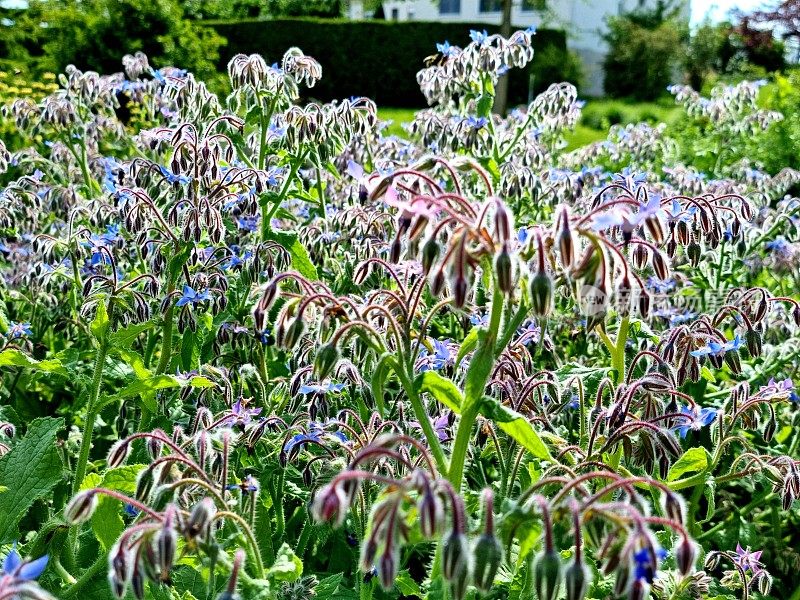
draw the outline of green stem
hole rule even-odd
[[[103,371],[109,347],[108,331],[106,330],[102,336],[96,357],[93,376],[91,384],[85,424],[72,488],[73,494],[78,492],[85,476],[91,444],[91,440],[98,409],[98,401],[102,383]],[[112,313],[113,305],[110,301],[108,307],[109,321]]]
[[[77,580],[72,586],[59,596],[63,600],[68,600],[76,596],[88,585],[94,582],[98,575],[100,575],[106,566],[107,560],[105,555],[103,553]]]
[[[626,316],[621,320],[616,342],[613,347],[612,356],[612,366],[615,370],[617,374],[617,384],[621,384],[625,378],[625,350],[629,328],[629,317]]]
[[[458,492],[461,488],[465,463],[472,434],[473,427],[478,415],[488,379],[495,361],[496,353],[495,345],[500,328],[504,296],[495,284],[494,286],[489,326],[485,335],[479,342],[479,346],[474,355],[467,373],[463,406],[451,457],[448,479]]]
[[[416,418],[420,425],[432,454],[437,467],[442,474],[447,473],[448,469],[447,465],[447,461],[439,439],[432,425],[427,411],[420,397],[412,380],[407,374],[403,372],[399,365],[396,365],[396,371],[402,385],[409,399]]]
[[[268,235],[271,228],[271,219],[280,207],[285,198],[294,179],[300,167],[308,154],[309,150],[303,150],[292,164],[288,175],[280,192],[278,197],[274,202],[273,206],[267,211],[266,202],[262,203],[262,241],[266,241]]]

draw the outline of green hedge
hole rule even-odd
[[[198,22],[214,29],[227,40],[227,46],[220,49],[220,69],[224,69],[231,57],[239,53],[260,53],[270,62],[278,62],[287,48],[297,46],[320,62],[323,68],[323,79],[308,93],[315,98],[323,101],[354,96],[367,96],[383,106],[418,107],[426,104],[415,78],[425,57],[435,53],[437,43],[446,40],[455,45],[465,46],[469,41],[469,32],[472,28],[495,33],[499,27],[475,23],[360,21],[298,18],[292,19],[250,20],[231,22]],[[565,74],[560,67],[569,63],[564,32],[555,30],[538,30],[534,40],[535,49],[548,60],[540,61],[534,58],[532,69],[535,91],[539,91],[555,81],[562,81]],[[512,104],[528,102],[529,73],[515,68],[511,73],[510,96]]]

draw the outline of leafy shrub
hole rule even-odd
[[[651,100],[663,95],[666,86],[673,82],[681,56],[686,27],[676,16],[670,16],[663,2],[659,2],[658,8],[629,13],[608,18],[606,40],[610,48],[604,60],[604,88],[607,94],[616,97],[630,97],[642,100]]]
[[[185,18],[179,0],[95,0],[54,2],[45,0],[34,0],[20,18],[15,28],[26,33],[36,69],[61,72],[70,64],[100,72],[109,72],[117,68],[123,56],[139,51],[146,52],[154,61],[168,64],[180,64],[205,77],[215,75],[219,47],[225,41],[212,30],[197,27]]]
[[[425,102],[414,80],[426,57],[436,54],[436,43],[467,38],[471,28],[495,32],[498,28],[481,24],[455,23],[328,20],[307,18],[247,21],[213,22],[206,24],[228,41],[221,51],[220,68],[235,54],[257,52],[273,61],[282,55],[285,49],[302,40],[304,49],[318,58],[326,75],[313,90],[313,96],[323,100],[354,96],[365,96],[388,106],[403,107],[419,107]],[[539,92],[555,81],[562,81],[565,75],[576,77],[575,61],[567,55],[564,32],[542,29],[534,37],[534,50],[547,60],[541,64],[535,63],[530,72],[523,69],[511,71],[510,105],[528,102],[531,76],[534,83],[534,91]]]

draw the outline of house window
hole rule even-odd
[[[521,10],[526,12],[535,11],[542,11],[546,10],[546,0],[522,0],[521,5]]]
[[[461,0],[440,0],[439,5],[439,10],[440,14],[460,14]]]
[[[502,10],[503,0],[479,0],[479,12],[484,13],[501,12]]]
[[[391,17],[393,21],[398,21],[399,19],[399,9],[397,8],[392,8],[391,13]]]

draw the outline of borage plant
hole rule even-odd
[[[40,101],[18,100],[3,109],[30,145],[22,149],[1,147],[0,417],[0,542],[9,544],[0,582],[0,598],[150,597],[213,598],[466,598],[690,598],[765,595],[791,585],[796,536],[790,511],[800,492],[793,373],[798,361],[797,199],[786,194],[799,179],[796,172],[764,173],[743,159],[741,147],[708,147],[712,160],[681,163],[681,143],[660,126],[615,127],[606,141],[567,152],[564,133],[579,120],[581,105],[573,85],[555,85],[506,118],[490,113],[499,76],[533,59],[532,30],[504,37],[475,32],[465,48],[441,44],[436,62],[421,71],[417,80],[433,108],[419,112],[404,139],[386,135],[369,99],[300,104],[300,86],[313,86],[323,74],[319,63],[293,47],[272,67],[261,55],[235,56],[228,65],[232,94],[222,102],[189,72],[153,68],[142,53],[124,58],[125,73],[106,77],[69,68],[56,92]],[[749,83],[703,98],[677,87],[678,100],[719,139],[763,129],[779,117],[758,112]]]

